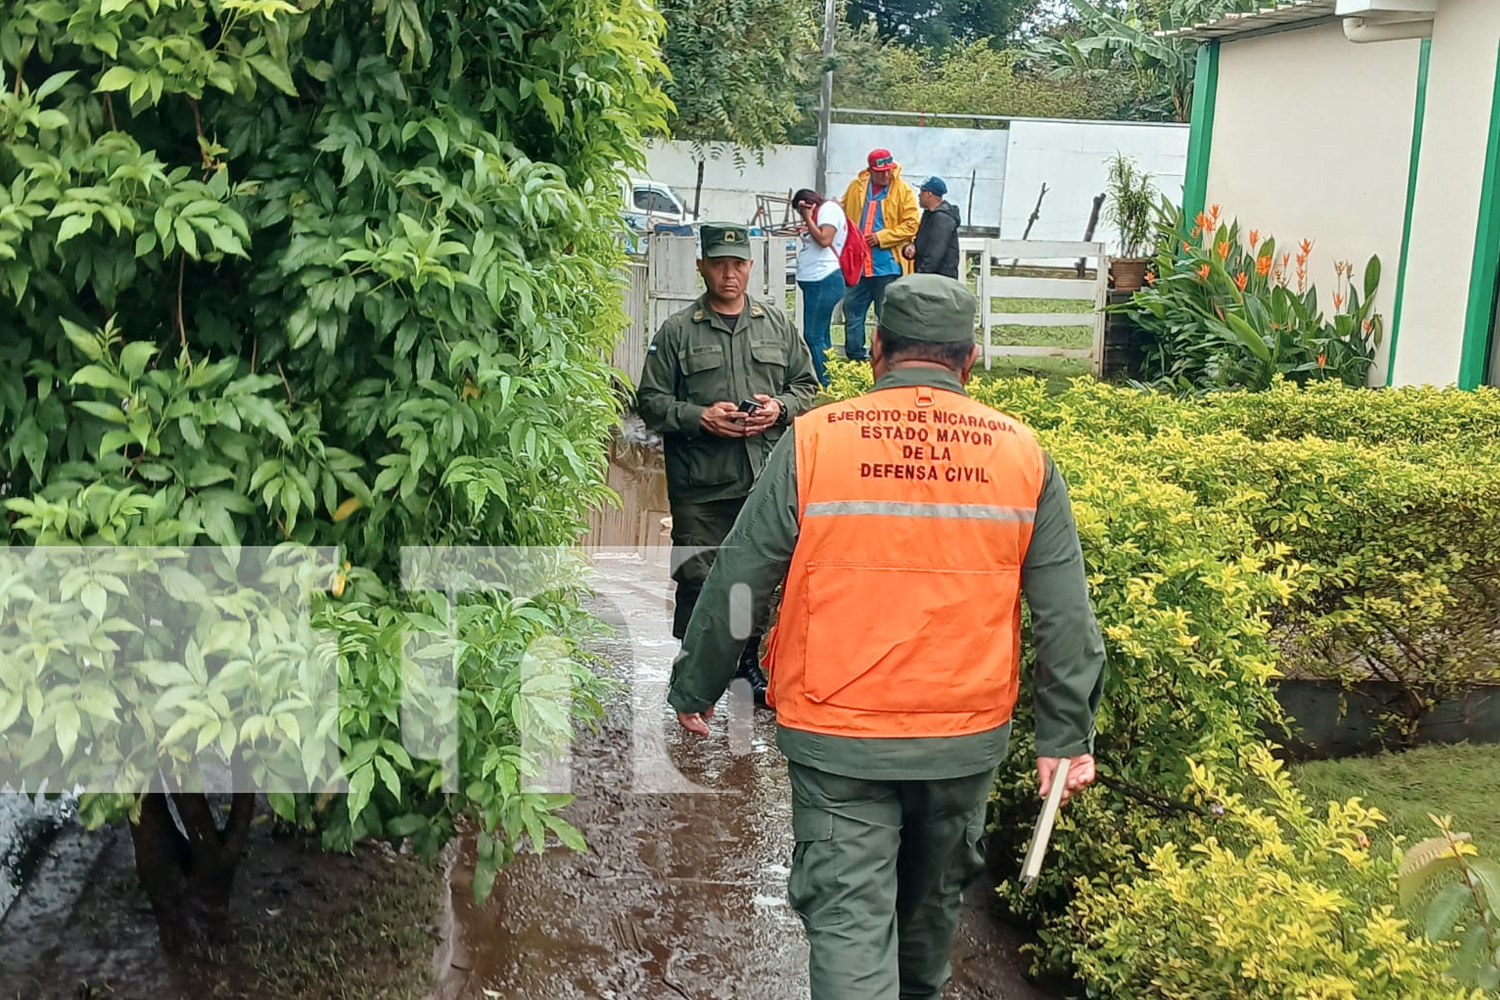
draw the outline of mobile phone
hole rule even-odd
[[[762,408],[763,404],[758,401],[750,399],[741,400],[738,407],[739,411],[748,414]]]

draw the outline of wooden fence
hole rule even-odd
[[[983,361],[988,370],[996,357],[1088,358],[1094,375],[1098,378],[1102,371],[1106,303],[1108,292],[1108,254],[1104,243],[1049,242],[990,239],[967,239],[960,241],[967,274],[975,275],[976,291],[980,304],[980,331]],[[1090,348],[1071,348],[1060,345],[995,345],[993,333],[1006,327],[1061,328],[1091,326],[1093,333]],[[1093,312],[1020,313],[994,310],[994,299],[1027,298],[1092,302]],[[1081,266],[1058,261],[1083,261]]]

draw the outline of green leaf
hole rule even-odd
[[[299,96],[291,76],[286,66],[267,55],[255,55],[249,57],[248,61],[259,74],[284,94],[293,97]]]
[[[83,385],[101,389],[110,390],[125,395],[129,393],[129,386],[122,378],[99,365],[87,365],[75,372],[69,380],[69,385]]]
[[[72,405],[83,411],[110,422],[123,425],[127,423],[127,417],[125,413],[119,406],[90,400],[74,400]]]
[[[1425,929],[1426,936],[1433,941],[1441,941],[1453,933],[1466,905],[1472,904],[1473,898],[1465,886],[1457,882],[1444,887],[1428,905],[1426,914]]]
[[[70,757],[77,743],[81,725],[80,715],[76,707],[70,702],[64,702],[58,706],[54,725],[57,744],[61,751],[64,760]]]
[[[158,349],[155,345],[144,341],[138,341],[126,345],[121,354],[121,366],[131,381],[137,380],[144,372],[148,363],[156,354]]]
[[[103,348],[96,334],[63,318],[58,321],[64,330],[66,337],[73,346],[90,359],[97,362],[103,360]]]
[[[111,92],[125,89],[130,86],[136,81],[137,75],[133,69],[121,65],[117,65],[112,67],[103,74],[95,88],[95,92]]]
[[[394,799],[401,802],[401,787],[399,777],[389,761],[385,757],[377,756],[373,762],[381,780]]]
[[[493,858],[483,857],[477,860],[472,883],[473,896],[476,907],[483,907],[490,895],[498,873],[498,864]]]
[[[71,70],[52,74],[35,91],[34,98],[39,102],[45,99],[72,80],[78,71]]]
[[[1364,276],[1364,292],[1366,300],[1373,299],[1379,284],[1382,268],[1379,256],[1372,256],[1367,264]]]
[[[374,787],[375,774],[371,766],[367,764],[357,770],[350,776],[349,783],[348,812],[351,824],[354,823],[367,806]]]
[[[388,836],[400,838],[406,838],[429,826],[429,819],[421,814],[410,813],[390,819],[385,826],[385,831]],[[5,727],[0,726],[0,731]]]
[[[93,222],[93,215],[89,213],[81,213],[65,216],[59,228],[56,243],[60,245],[90,230]]]

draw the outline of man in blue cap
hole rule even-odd
[[[960,214],[957,208],[944,200],[948,190],[945,182],[940,177],[931,177],[921,185],[918,195],[919,204],[924,211],[914,243],[905,248],[905,255],[914,262],[914,272],[919,273],[934,273],[957,279],[959,275],[960,256],[959,239]]]

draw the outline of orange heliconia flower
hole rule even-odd
[[[1202,226],[1195,226],[1191,234],[1194,239],[1198,239],[1202,233]],[[1185,246],[1187,245],[1185,242]]]
[[[1341,310],[1346,299],[1342,293],[1334,293],[1332,300],[1335,310]]]
[[[1244,291],[1246,289],[1248,281],[1247,274],[1243,271],[1239,271],[1235,277],[1235,282],[1240,291]]]
[[[1373,321],[1369,319],[1363,320],[1362,326],[1363,332],[1367,335],[1372,332],[1373,326]]]
[[[1156,279],[1154,272],[1147,271],[1144,279],[1149,286],[1154,286]]]
[[[1272,265],[1272,258],[1269,254],[1265,254],[1257,259],[1257,274],[1263,277],[1270,273]]]
[[[1221,259],[1227,260],[1230,252],[1230,248],[1229,243],[1226,241],[1218,244],[1217,251]]]
[[[1197,272],[1199,277],[1206,280],[1209,276],[1211,270],[1209,264],[1205,263],[1199,267]]]
[[[1260,235],[1258,230],[1251,230],[1249,236],[1249,242],[1251,250],[1254,251],[1260,242]]]
[[[1220,206],[1217,204],[1210,206],[1209,218],[1210,228],[1217,229],[1220,213]]]
[[[1208,217],[1201,212],[1197,214],[1195,221],[1195,232],[1210,228]]]
[[[1300,248],[1302,257],[1305,257],[1310,255],[1313,245],[1313,241],[1305,239],[1301,243]]]
[[[1324,369],[1326,364],[1326,354],[1319,354],[1317,360],[1318,366],[1320,370]]]

